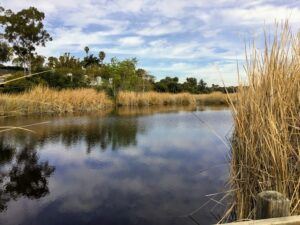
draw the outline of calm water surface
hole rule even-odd
[[[212,129],[225,139],[232,129],[232,121],[229,109],[207,108],[186,111],[181,109],[145,110],[123,110],[105,115],[95,115],[52,117],[12,117],[1,119],[1,125],[24,125],[48,121],[48,123],[28,127],[35,133],[23,131],[0,132],[0,224],[11,225],[84,225],[103,224],[123,225],[136,224],[175,225],[196,224],[185,215],[202,206],[193,216],[201,224],[212,224],[218,219],[224,206],[217,205],[213,200],[204,205],[210,199],[204,195],[224,191],[228,169],[226,163],[228,151],[223,143],[213,134]],[[204,125],[196,116],[208,124]],[[223,196],[213,196],[218,200]]]

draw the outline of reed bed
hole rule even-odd
[[[110,100],[104,92],[98,92],[93,89],[60,90],[60,91],[41,86],[39,86],[29,91],[21,94],[0,94],[0,115],[22,114],[49,113],[61,114],[59,113],[82,112],[100,110],[105,109],[113,105],[112,101]]]
[[[225,94],[221,92],[214,92],[207,94],[203,94],[195,95],[196,99],[197,102],[202,105],[229,105],[236,102],[236,93]]]
[[[117,101],[119,105],[126,106],[140,106],[163,105],[194,105],[198,104],[207,105],[228,105],[229,101],[228,102],[228,97],[234,101],[235,94],[226,94],[219,92],[215,92],[208,94],[201,94],[195,95],[197,94],[183,93],[175,94],[169,93],[147,92],[141,93],[143,92],[120,92]]]
[[[117,101],[119,105],[126,106],[141,106],[162,105],[195,105],[196,103],[196,99],[194,95],[188,93],[184,93],[174,94],[168,93],[146,92],[120,92]]]
[[[187,93],[174,94],[170,93],[147,92],[143,93],[139,92],[120,92],[117,99],[116,103],[108,96],[103,92],[98,92],[95,90],[90,88],[69,90],[71,89],[57,90],[42,86],[38,86],[30,90],[20,94],[0,94],[0,116],[13,115],[41,114],[44,113],[54,114],[71,113],[77,113],[104,110],[112,108],[116,105],[121,106],[137,107],[150,106],[195,106],[198,104],[205,105],[209,105],[213,104],[218,105],[228,104],[228,95],[220,93],[215,93],[199,95],[195,95]]]
[[[247,54],[246,73],[248,77],[248,88],[240,88],[237,94],[237,103],[233,107],[233,114],[235,127],[231,142],[232,146],[231,155],[231,168],[230,181],[233,197],[233,202],[228,212],[234,213],[236,219],[255,218],[256,197],[259,192],[266,190],[274,190],[282,193],[291,200],[291,214],[296,215],[300,214],[300,33],[296,36],[291,33],[287,23],[283,28],[277,29],[277,33],[272,41],[266,40],[264,51],[258,51],[253,44],[251,54]]]

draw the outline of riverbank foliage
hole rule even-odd
[[[117,101],[118,105],[125,106],[140,106],[163,105],[229,105],[230,102],[235,103],[236,99],[236,93],[229,94],[225,94],[221,92],[214,92],[207,94],[202,94],[180,93],[175,94],[171,93],[145,92],[120,92],[118,96],[118,100]]]
[[[172,93],[142,92],[120,92],[116,101],[114,101],[103,91],[97,91],[92,88],[70,89],[57,90],[42,86],[38,86],[29,91],[15,94],[0,94],[0,115],[4,116],[9,115],[18,115],[39,114],[44,113],[51,114],[74,113],[97,111],[104,111],[119,106],[128,106],[133,107],[137,106],[141,107],[146,106],[176,106],[181,106],[185,105],[196,106],[197,104],[208,105],[224,105],[228,104],[228,97],[233,98],[235,94],[227,96],[226,94],[219,93],[215,93],[199,95],[195,95],[188,93],[170,94]]]
[[[255,218],[256,197],[259,192],[266,190],[274,190],[283,194],[292,201],[290,210],[292,215],[296,215],[300,214],[300,34],[296,35],[292,35],[287,24],[281,32],[275,35],[273,42],[269,45],[266,39],[264,51],[260,52],[253,46],[253,51],[249,55],[246,66],[246,72],[248,76],[248,88],[241,88],[237,94],[237,104],[233,107],[234,111],[234,130],[232,139],[231,164],[231,184],[233,196],[233,201],[232,208],[237,219]]]

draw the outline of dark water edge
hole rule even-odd
[[[223,143],[212,131],[212,129],[225,139],[229,137],[232,126],[231,111],[225,107],[150,107],[136,109],[130,108],[121,108],[116,111],[103,112],[81,115],[8,117],[0,119],[1,126],[21,126],[44,122],[48,123],[27,127],[34,132],[22,131],[12,131],[0,133],[0,170],[1,174],[0,195],[0,224],[47,224],[126,224],[195,224],[187,215],[202,206],[193,216],[201,224],[211,224],[217,221],[223,213],[225,206],[217,204],[205,195],[224,191],[228,173],[228,150]],[[224,195],[214,195],[213,199],[220,200]]]

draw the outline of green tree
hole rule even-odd
[[[162,79],[158,82],[155,83],[155,90],[159,92],[165,92],[178,93],[182,91],[182,86],[179,82],[179,81],[178,77],[170,78],[172,77],[167,77],[163,79]]]
[[[32,67],[32,71],[39,71],[43,70],[45,61],[45,57],[41,55],[37,55],[36,53],[32,59],[32,63],[31,61]]]
[[[3,89],[2,90],[3,92],[12,93],[23,92],[30,89],[35,86],[39,84],[44,84],[45,86],[46,82],[40,77],[42,76],[35,76],[26,78],[22,79],[19,79],[15,81],[10,82],[4,85]],[[6,80],[12,80],[16,78],[19,78],[24,76],[23,72],[16,72]]]
[[[188,77],[190,78],[186,78],[186,82],[183,83],[183,91],[186,91],[194,94],[198,93],[197,83],[197,79],[192,77]]]
[[[12,51],[10,50],[12,50],[6,42],[0,42],[0,62],[5,62],[3,63],[10,61],[12,56]]]
[[[4,33],[3,37],[11,44],[15,55],[19,57],[22,62],[25,71],[26,66],[28,69],[29,73],[31,73],[31,63],[37,46],[45,46],[46,42],[52,40],[50,35],[44,28],[43,21],[45,17],[44,13],[39,11],[35,7],[30,7],[30,8],[22,10],[16,13],[15,13],[10,10],[4,10],[2,7],[0,10],[0,24],[4,29]]]
[[[13,59],[12,62],[13,65],[20,67],[22,66],[22,60],[18,57],[17,57]]]
[[[82,65],[86,68],[87,68],[93,65],[99,65],[99,59],[95,56],[92,54],[90,55],[89,55],[85,57],[84,58],[82,62]]]
[[[58,59],[56,57],[50,56],[52,57],[48,57],[48,61],[47,66],[50,68],[55,68],[56,67],[58,63]]]
[[[124,90],[133,91],[137,90],[138,84],[138,77],[136,73],[137,58],[127,59],[120,61],[116,58],[112,58],[110,63],[106,64],[103,68],[103,74],[102,78],[104,79],[103,89],[104,88],[107,90],[109,95],[116,99],[119,92],[119,91]]]
[[[143,91],[143,92],[151,90],[153,88],[154,78],[153,76],[149,74],[146,70],[140,68],[136,70],[136,74],[138,78],[138,90],[136,91]]]
[[[198,84],[198,88],[197,88],[199,93],[208,93],[209,91],[208,86],[207,88],[207,83],[203,81],[205,80],[201,79],[200,80]]]
[[[82,62],[77,58],[76,58],[69,53],[64,53],[64,54],[58,57],[59,58],[53,57],[49,57],[47,66],[51,68],[55,68],[55,72],[50,72],[40,75],[50,87],[61,88],[70,88],[85,87],[88,85],[88,81],[85,77],[85,72],[82,68]]]
[[[69,53],[64,53],[63,55],[59,56],[59,58],[58,59],[54,58],[51,58],[52,61],[50,62],[54,63],[54,67],[57,68],[62,68],[77,69],[81,69],[81,64],[80,60],[76,58]]]

